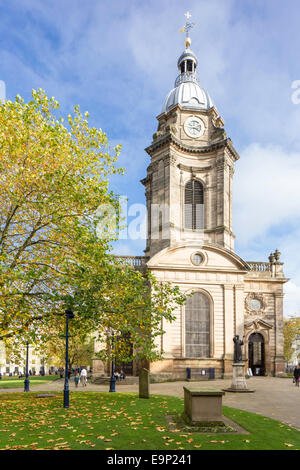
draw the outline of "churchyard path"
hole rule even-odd
[[[293,384],[291,378],[263,377],[253,377],[247,380],[248,387],[256,391],[253,393],[234,393],[226,392],[223,398],[223,404],[227,406],[237,408],[266,416],[290,425],[300,431],[300,389]],[[170,382],[150,384],[150,394],[169,395],[183,398],[183,387],[189,383],[185,381],[180,381],[176,382]],[[52,392],[64,390],[64,380],[58,380],[42,385],[33,386],[30,390],[35,392],[44,391]],[[202,387],[210,387],[222,389],[227,388],[231,385],[231,380],[224,380],[218,379],[209,381],[191,382]],[[85,388],[80,385],[76,389],[72,378],[70,381],[70,391],[109,391],[109,385],[97,385],[89,383]],[[138,385],[122,385],[116,382],[116,391],[120,393],[125,392],[129,392],[134,393],[138,392]],[[0,400],[1,398],[1,393],[16,392],[20,392],[20,388],[16,389],[0,389]]]

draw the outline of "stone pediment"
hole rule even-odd
[[[182,244],[167,248],[157,253],[148,261],[147,266],[151,268],[183,269],[187,270],[187,269],[203,271],[241,272],[246,273],[249,269],[247,263],[234,253],[222,247],[210,244],[199,244],[190,242],[186,244]],[[202,258],[202,262],[198,265],[193,262],[195,254],[199,254]]]
[[[254,331],[258,331],[262,329],[267,330],[265,329],[269,330],[273,328],[273,326],[269,323],[264,320],[260,319],[256,319],[245,323],[244,325],[245,329],[254,329]]]

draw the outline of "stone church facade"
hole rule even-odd
[[[178,60],[179,74],[172,89],[165,100],[161,114],[157,117],[158,127],[151,144],[146,150],[151,159],[146,178],[141,181],[145,187],[148,215],[148,237],[144,257],[119,257],[140,269],[149,269],[162,283],[167,281],[179,286],[182,292],[193,293],[184,306],[177,309],[175,322],[162,325],[166,333],[159,339],[157,346],[163,352],[163,360],[150,364],[150,373],[182,379],[186,378],[187,368],[214,369],[215,377],[231,376],[233,357],[233,338],[236,334],[244,338],[243,358],[254,375],[281,375],[286,371],[283,355],[283,285],[287,280],[284,275],[279,251],[270,255],[268,262],[246,262],[234,252],[234,238],[232,223],[232,190],[235,164],[240,157],[226,134],[223,121],[207,92],[200,86],[197,75],[197,58],[190,48],[191,38],[187,37],[185,50]]]

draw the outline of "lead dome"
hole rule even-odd
[[[168,112],[170,108],[178,104],[184,108],[209,109],[214,106],[209,94],[200,86],[196,71],[198,63],[197,57],[188,46],[179,58],[177,63],[180,73],[176,79],[174,87],[167,96],[162,107],[162,113]]]

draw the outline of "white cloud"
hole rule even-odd
[[[292,280],[285,285],[284,316],[300,313],[300,221],[300,152],[287,152],[283,147],[276,145],[264,145],[256,143],[248,146],[241,153],[241,159],[237,162],[234,180],[234,231],[237,238],[240,254],[248,259],[255,259],[266,260],[269,253],[277,248],[281,251],[284,264],[284,274]]]
[[[284,303],[284,315],[285,317],[292,316],[300,316],[300,284],[296,285],[293,281],[290,281],[285,285],[284,290],[285,294]]]
[[[237,162],[234,180],[234,221],[235,231],[241,244],[246,244],[256,237],[263,238],[270,229],[285,231],[289,225],[300,225],[300,213],[299,209],[300,203],[300,153],[295,152],[289,153],[282,147],[274,145],[262,145],[257,143],[248,146],[241,154],[241,159]]]
[[[2,99],[2,101],[6,99],[6,89],[5,82],[1,80],[0,81],[0,102]]]

